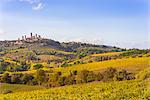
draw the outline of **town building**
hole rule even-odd
[[[41,35],[35,34],[34,36],[33,33],[30,33],[30,36],[28,38],[25,34],[25,36],[22,36],[22,39],[18,38],[18,40],[14,43],[17,44],[23,44],[23,42],[31,42],[29,43],[34,42],[41,40],[41,38],[42,40]]]

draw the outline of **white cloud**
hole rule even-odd
[[[43,8],[45,6],[41,3],[37,3],[39,4],[37,6],[33,6],[32,9],[35,10],[39,10]]]
[[[27,2],[31,4],[38,3],[42,1],[40,0],[18,0],[21,2]]]
[[[25,2],[29,3],[32,7],[33,10],[40,10],[44,8],[44,3],[43,5],[42,0],[18,0],[21,2]]]

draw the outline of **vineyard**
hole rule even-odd
[[[0,100],[150,100],[150,36],[148,28],[149,28],[150,24],[148,24],[150,0],[0,0],[0,76]]]
[[[33,86],[25,85],[13,84],[9,84],[3,83],[1,84],[0,85],[0,94],[4,94],[9,91],[18,92],[28,91],[29,92],[30,91],[37,90],[46,89],[44,87],[40,86]]]
[[[119,100],[123,99],[128,100],[143,100],[141,99],[147,100],[149,95],[150,95],[150,83],[141,81],[121,81],[123,82],[119,82],[99,83],[93,83],[77,85],[69,86],[54,88],[43,90],[38,90],[30,92],[23,92],[8,94],[4,95],[0,95],[0,100],[80,100],[102,100]]]
[[[131,71],[137,72],[144,69],[145,68],[149,67],[150,65],[149,66],[150,57],[140,57],[142,58],[136,57],[138,58],[125,58],[113,60],[104,61],[100,62],[95,62],[86,64],[82,64],[74,66],[72,66],[64,68],[55,68],[56,71],[60,71],[66,74],[70,73],[68,72],[72,70],[76,70],[80,71],[86,69],[86,70],[97,71],[105,69],[109,67],[113,67],[117,68],[124,69],[124,68]]]
[[[124,52],[112,52],[108,53],[96,54],[90,55],[93,56],[114,56],[122,54]]]
[[[73,42],[69,43],[60,43],[56,41],[45,39],[42,40],[37,42],[30,43],[26,43],[26,42],[21,45],[14,45],[8,42],[9,45],[5,45],[8,43],[2,42],[2,48],[4,48],[0,50],[0,100],[143,100],[150,100],[150,49],[143,50],[135,49],[128,50],[115,47],[108,46],[102,45],[96,45],[81,43],[77,43]]]

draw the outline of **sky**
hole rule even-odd
[[[0,40],[10,40],[17,39],[23,35],[30,35],[31,32],[35,34],[40,34],[42,37],[52,39],[63,42],[73,41],[107,45],[117,46],[125,48],[150,48],[150,0],[0,0]]]

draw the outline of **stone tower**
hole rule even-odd
[[[30,34],[31,36],[31,40],[33,37],[32,32]]]
[[[22,40],[24,40],[24,36],[22,36]]]

